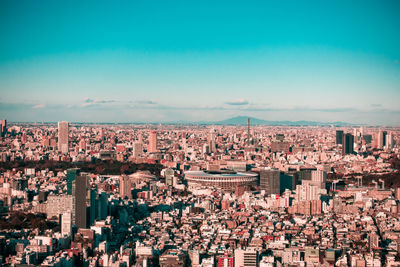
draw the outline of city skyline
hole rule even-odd
[[[348,3],[343,1],[328,4],[311,1],[301,5],[290,2],[283,3],[253,2],[246,5],[231,2],[171,3],[156,3],[125,2],[120,5],[83,3],[25,2],[21,4],[5,1],[0,4],[0,28],[3,38],[0,48],[0,113],[11,122],[47,121],[98,122],[148,122],[152,123],[218,121],[237,116],[248,116],[271,121],[287,120],[294,121],[344,122],[371,125],[400,125],[400,38],[398,34],[400,4],[396,1],[379,2],[373,1]]]

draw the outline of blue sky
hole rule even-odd
[[[152,122],[220,120],[239,115],[246,115],[268,120],[291,120],[340,121],[381,125],[400,125],[400,1],[193,1],[115,1],[111,2],[47,1],[0,1],[0,115],[11,121],[44,121],[121,122]]]

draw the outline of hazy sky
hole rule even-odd
[[[291,120],[338,121],[384,125],[400,125],[400,1],[191,1],[95,1],[6,1],[0,1],[0,116],[12,121],[40,121],[149,122],[220,120],[239,115],[251,116],[267,120]]]

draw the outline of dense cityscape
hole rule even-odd
[[[258,266],[400,266],[400,152],[400,129],[396,127],[282,126],[252,125],[250,118],[247,125],[195,125],[75,124],[62,121],[57,124],[13,123],[1,120],[0,185],[0,260],[3,265],[10,266],[219,266],[223,267]]]
[[[131,1],[0,0],[0,267],[320,267],[400,267],[400,0],[334,1],[240,1],[222,0],[181,1]]]

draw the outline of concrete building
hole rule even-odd
[[[66,212],[71,211],[72,215],[71,214],[73,222],[75,218],[75,206],[74,208],[75,199],[73,196],[69,195],[49,195],[47,199],[46,210],[47,218],[51,218],[60,216],[61,215]]]
[[[260,173],[260,188],[261,190],[265,190],[266,195],[275,194],[280,194],[280,171],[277,169],[270,169],[268,170],[261,170]]]
[[[130,199],[132,198],[131,189],[131,182],[130,178],[126,175],[121,175],[119,179],[119,189],[120,197],[123,198],[128,197],[126,198]]]
[[[154,153],[158,151],[157,142],[157,132],[155,131],[151,131],[149,135],[148,154],[149,153]]]
[[[70,211],[66,211],[68,212],[63,213],[61,217],[61,234],[64,236],[70,236],[72,232],[72,214]]]
[[[67,154],[69,149],[69,123],[64,121],[58,123],[58,151],[59,151],[64,154]]]
[[[258,251],[254,248],[246,248],[244,249],[235,249],[234,255],[235,259],[235,267],[257,267],[258,265]]]
[[[341,130],[337,130],[336,133],[336,143],[337,145],[342,144],[343,144],[343,142],[344,132]]]
[[[78,228],[87,228],[88,224],[87,208],[86,201],[87,189],[88,177],[86,176],[77,176],[76,180],[75,181],[76,186],[75,195],[75,223]]]
[[[344,135],[342,151],[343,156],[344,155],[349,154],[353,154],[354,150],[354,136],[352,134],[348,133]]]
[[[138,142],[134,142],[133,146],[132,157],[136,159],[141,157],[143,153],[143,144],[141,142],[137,141]]]

